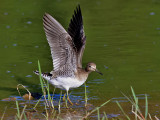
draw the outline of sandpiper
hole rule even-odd
[[[45,32],[50,48],[53,61],[53,69],[54,70],[49,73],[42,73],[41,76],[51,84],[57,88],[64,89],[66,90],[67,94],[67,99],[70,104],[74,104],[70,101],[68,94],[69,89],[72,88],[76,88],[82,85],[87,79],[89,74],[93,71],[95,71],[102,75],[103,74],[96,69],[96,64],[92,62],[89,62],[83,70],[82,65],[82,59],[83,53],[85,48],[86,38],[84,31],[82,15],[80,7],[80,5],[78,5],[71,20],[69,25],[68,32],[63,28],[61,24],[57,21],[50,15],[46,13],[45,14],[43,18],[43,23]],[[35,74],[39,75],[39,71],[34,71]]]

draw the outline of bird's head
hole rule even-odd
[[[102,75],[104,75],[96,69],[96,64],[92,62],[89,62],[86,67],[86,70],[90,72],[94,71]]]

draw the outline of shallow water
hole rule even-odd
[[[68,27],[69,21],[77,4],[80,3],[82,11],[85,31],[87,38],[87,42],[85,52],[83,58],[83,67],[88,62],[92,61],[96,63],[98,69],[105,75],[101,76],[96,73],[92,73],[87,80],[87,90],[89,101],[94,106],[98,106],[108,99],[118,99],[123,96],[121,92],[129,96],[131,95],[130,86],[133,87],[137,95],[142,95],[140,99],[144,100],[144,94],[148,94],[149,108],[151,105],[150,113],[160,116],[157,107],[159,104],[160,94],[159,96],[160,89],[160,53],[159,55],[160,47],[160,2],[157,0],[137,0],[133,1],[119,0],[95,0],[91,2],[83,0],[79,1],[75,0],[68,1],[58,0],[51,1],[51,0],[42,1],[38,0],[30,1],[32,0],[17,0],[19,1],[12,0],[8,1],[2,0],[0,7],[0,54],[0,99],[7,98],[13,96],[19,96],[16,88],[18,84],[22,84],[28,88],[31,92],[41,92],[40,84],[38,77],[31,72],[39,68],[37,66],[37,61],[40,60],[42,71],[48,72],[52,70],[52,62],[49,47],[44,32],[42,24],[42,18],[44,13],[47,12],[53,16],[66,28]],[[71,95],[81,97],[84,101],[84,86],[72,90]],[[9,103],[9,102],[0,101],[0,116],[6,105],[9,108],[13,109],[13,102]],[[116,105],[115,109],[110,109],[109,113],[113,111],[114,114],[120,114],[114,112],[120,110]],[[25,95],[26,91],[23,88],[20,93]],[[120,99],[122,104],[126,102],[124,99]],[[106,107],[106,112],[109,112]],[[60,93],[58,90],[56,94]]]

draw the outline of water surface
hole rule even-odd
[[[122,92],[127,95],[131,95],[130,86],[132,86],[137,94],[145,94],[149,95],[149,100],[150,106],[154,106],[150,111],[153,115],[156,114],[157,108],[155,107],[159,104],[160,94],[159,96],[160,88],[160,53],[159,55],[160,47],[160,2],[157,0],[136,0],[132,1],[122,0],[95,0],[91,2],[83,0],[79,1],[75,0],[66,1],[62,0],[53,0],[55,1],[48,0],[44,1],[40,0],[17,0],[19,1],[12,0],[8,1],[2,0],[0,7],[0,54],[0,99],[7,98],[11,96],[19,96],[16,87],[18,84],[22,84],[28,88],[31,92],[41,92],[41,90],[38,77],[31,72],[39,68],[37,66],[37,61],[40,60],[42,71],[52,71],[52,61],[49,47],[44,32],[42,22],[42,18],[45,12],[49,13],[53,16],[67,29],[70,19],[78,2],[81,6],[83,16],[85,33],[87,37],[87,42],[85,52],[83,58],[83,67],[89,62],[92,61],[96,63],[98,69],[105,75],[101,76],[96,73],[92,73],[87,80],[87,86],[89,100],[94,106],[98,106],[108,99],[123,97]],[[84,86],[76,89],[73,89],[71,95],[84,97]],[[1,101],[0,105],[2,112],[6,106],[12,107],[11,103]],[[21,90],[22,94],[26,92],[25,90]],[[122,99],[121,103],[126,103]],[[118,111],[120,108],[114,108]]]

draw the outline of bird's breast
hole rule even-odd
[[[87,72],[83,69],[78,69],[77,73],[75,73],[76,78],[80,81],[84,81],[85,82],[87,80],[88,76],[88,72]]]
[[[82,85],[85,81],[81,80],[76,79],[78,78],[66,77],[59,77],[55,78],[55,79],[50,81],[50,83],[58,88],[63,89],[69,90],[71,88],[76,88]]]

